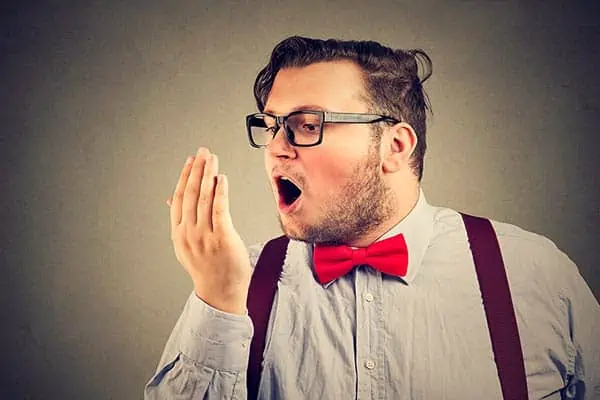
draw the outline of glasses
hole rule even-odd
[[[285,116],[277,116],[267,113],[257,113],[246,116],[246,123],[247,131],[251,146],[257,148],[264,148],[271,142],[281,127],[283,127],[287,141],[293,146],[308,147],[319,145],[322,141],[323,135],[323,127],[324,123],[340,123],[367,124],[385,121],[386,122],[396,123],[401,122],[394,118],[382,115],[357,113],[344,113],[321,111],[303,111],[293,112]]]

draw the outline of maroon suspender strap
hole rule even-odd
[[[472,253],[481,293],[498,374],[504,400],[527,400],[528,396],[525,369],[520,339],[506,272],[496,235],[491,223],[488,219],[460,213],[464,222]]]
[[[247,305],[249,314],[253,322],[254,332],[250,347],[249,360],[247,375],[247,399],[252,400],[257,399],[259,385],[262,369],[262,363],[268,324],[271,310],[277,288],[277,283],[281,273],[289,240],[286,236],[281,236],[267,242],[262,251],[253,272],[249,288]]]

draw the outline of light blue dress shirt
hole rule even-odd
[[[418,203],[408,216],[380,239],[403,232],[409,249],[409,263],[406,278],[385,275],[363,264],[345,276],[323,286],[315,280],[312,268],[312,246],[302,242],[290,241],[269,323],[259,399],[423,399],[498,399],[502,398],[480,291],[462,219],[456,211],[430,206],[421,192]],[[508,224],[493,222],[505,263],[523,350],[530,399],[600,399],[600,307],[572,261],[548,239]],[[253,329],[250,317],[227,314],[214,309],[192,294],[189,298],[167,343],[155,374],[145,387],[145,399],[246,399],[246,372]],[[251,261],[255,266],[261,246],[250,247]]]

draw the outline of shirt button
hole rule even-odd
[[[370,370],[372,370],[375,366],[375,362],[372,360],[369,360],[365,361],[365,367]]]
[[[364,296],[364,300],[367,302],[372,302],[374,300],[374,296],[370,293],[366,293]]]

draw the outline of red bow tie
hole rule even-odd
[[[390,238],[376,242],[365,248],[358,248],[354,249],[347,246],[335,246],[315,245],[313,253],[313,258],[316,274],[320,283],[324,284],[348,273],[357,265],[363,264],[367,264],[384,273],[399,276],[405,276],[407,271],[408,261],[408,252],[406,243],[403,235],[399,234]]]

